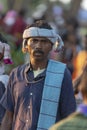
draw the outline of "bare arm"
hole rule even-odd
[[[7,110],[1,124],[1,130],[11,130],[12,128],[13,115],[13,113]]]

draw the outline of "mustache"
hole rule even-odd
[[[37,49],[35,50],[34,50],[33,54],[38,53],[44,54],[45,53],[41,50]]]

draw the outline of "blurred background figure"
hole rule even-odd
[[[12,27],[13,27],[17,17],[17,12],[14,10],[11,10],[7,11],[5,15],[3,20],[4,24],[4,28],[5,32],[10,33],[12,29]]]
[[[0,2],[0,31],[4,30],[3,29],[2,25],[3,27],[3,16],[4,18],[3,10],[3,6]]]
[[[74,70],[73,75],[74,79],[80,75],[81,75],[81,74],[83,70],[83,68],[87,60],[87,34],[83,36],[82,39],[81,46],[82,48],[76,56],[73,63],[74,67]]]
[[[83,100],[82,95],[80,89],[80,84],[83,76],[87,68],[87,60],[86,60],[83,68],[82,71],[79,76],[78,75],[74,81],[73,79],[73,84],[74,92],[76,100],[77,108],[78,106],[78,105],[82,103]]]
[[[18,12],[14,10],[9,10],[6,14],[4,18],[4,28],[5,32],[6,32],[14,37],[16,49],[19,49],[21,46],[22,39],[22,35],[23,31],[27,24],[26,23],[24,19],[25,12],[26,11],[22,9],[18,11]]]
[[[7,86],[7,84],[9,79],[9,75],[6,74],[5,69],[5,65],[10,64],[12,64],[12,62],[10,54],[10,47],[5,39],[2,35],[1,33],[0,36],[0,99],[1,99],[4,93]],[[4,117],[5,110],[2,106],[0,103],[0,126],[2,121],[3,115]]]

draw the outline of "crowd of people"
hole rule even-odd
[[[87,91],[86,93],[87,85],[87,34],[81,36],[78,32],[79,27],[78,23],[75,18],[67,19],[65,22],[64,27],[56,31],[50,23],[46,20],[35,20],[32,24],[28,25],[23,18],[25,12],[22,9],[18,14],[16,11],[10,10],[4,17],[2,22],[0,18],[0,30],[4,30],[8,34],[13,35],[14,41],[16,48],[16,52],[21,48],[22,52],[29,55],[24,62],[24,64],[18,66],[10,71],[9,75],[6,74],[4,69],[5,65],[13,63],[11,59],[9,42],[4,38],[2,34],[0,34],[0,130],[45,130],[49,129],[56,130],[65,130],[67,126],[68,129],[72,128],[78,130],[79,128],[86,129],[87,125],[86,126],[87,112]],[[82,124],[79,122],[83,122]]]
[[[13,38],[14,39],[13,42],[14,43],[17,50],[20,49],[22,40],[22,35],[23,31],[25,28],[27,24],[24,19],[25,12],[26,11],[21,9],[20,11],[12,10],[7,11],[7,12],[4,16],[0,18],[0,29],[1,31],[6,33],[7,34],[11,35]]]

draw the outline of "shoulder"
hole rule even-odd
[[[24,76],[24,73],[28,65],[29,64],[22,64],[24,65],[20,65],[12,70],[10,74],[10,78],[12,78],[12,80],[15,79],[20,79],[21,77],[21,80]]]
[[[50,59],[49,62],[61,65],[66,66],[66,64],[52,59]]]
[[[67,77],[71,77],[71,74],[68,68],[67,67],[66,65],[64,76]]]
[[[49,67],[51,70],[52,68],[54,72],[58,72],[57,71],[60,73],[63,72],[64,73],[63,78],[63,83],[66,84],[68,82],[70,82],[71,84],[72,80],[71,74],[68,68],[67,69],[67,65],[61,62],[57,61],[51,59],[50,61],[49,59],[49,65],[50,63]]]
[[[52,59],[50,59],[48,63],[48,67],[51,69],[52,69],[57,72],[61,72],[60,73],[65,71],[66,66],[67,65],[63,63]]]
[[[62,85],[63,86],[62,89],[63,87],[65,92],[67,88],[68,91],[72,91],[73,90],[72,77],[70,72],[66,66],[66,68],[64,74]],[[66,88],[66,86],[67,86],[67,87]]]
[[[12,70],[10,74],[16,73],[20,73],[21,71],[25,70],[25,69],[27,65],[28,64],[22,64],[24,65],[20,65],[13,69]]]

